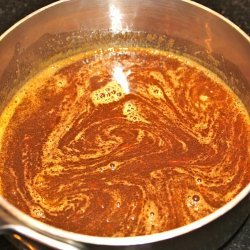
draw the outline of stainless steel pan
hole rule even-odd
[[[25,80],[44,67],[49,58],[53,61],[62,57],[67,51],[69,55],[79,50],[87,50],[94,47],[109,45],[128,45],[149,46],[176,51],[187,55],[209,67],[223,78],[241,99],[249,111],[250,107],[250,38],[236,26],[220,15],[200,5],[190,1],[172,0],[90,0],[63,0],[43,8],[26,17],[11,28],[0,37],[0,78],[0,112],[13,95],[22,85]],[[0,196],[0,233],[9,235],[13,241],[18,241],[28,249],[32,249],[50,247],[69,250],[82,249],[205,249],[215,249],[222,245],[238,228],[250,213],[249,193],[250,189],[250,184],[239,193],[234,199],[218,210],[200,220],[183,227],[154,235],[120,238],[96,237],[72,233],[57,229],[35,220],[24,214]],[[141,37],[130,37],[129,32],[143,31]],[[146,35],[147,33],[156,34],[155,36]]]

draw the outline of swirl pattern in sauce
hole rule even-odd
[[[209,214],[229,201],[249,183],[249,117],[241,103],[222,81],[200,66],[185,58],[165,52],[147,49],[120,48],[84,54],[56,63],[29,81],[17,94],[1,116],[1,160],[2,174],[1,178],[2,194],[7,200],[26,213],[43,222],[66,230],[89,235],[118,237],[150,234],[165,231],[188,224]]]

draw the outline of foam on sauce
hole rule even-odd
[[[250,182],[249,159],[249,115],[239,100],[221,80],[203,67],[183,57],[166,52],[150,49],[121,48],[102,51],[96,51],[80,54],[52,65],[27,82],[11,101],[0,117],[1,192],[4,197],[15,206],[38,220],[63,229],[84,234],[100,236],[130,236],[151,234],[168,230],[182,226],[208,215],[229,201]]]

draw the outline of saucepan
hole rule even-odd
[[[209,68],[221,77],[240,98],[249,112],[250,108],[250,39],[242,30],[222,16],[194,2],[182,0],[62,0],[47,6],[31,14],[13,26],[0,37],[0,113],[11,98],[27,79],[51,62],[81,51],[103,46],[135,46],[154,47],[178,52],[188,56]],[[234,234],[249,215],[250,211],[249,193],[250,189],[250,183],[235,198],[213,213],[199,220],[185,226],[158,234],[143,236],[110,238],[112,237],[98,237],[78,234],[61,230],[45,224],[34,219],[25,214],[7,202],[4,198],[0,196],[0,233],[5,234],[22,249],[44,249],[49,248],[73,250],[82,249],[217,249]]]

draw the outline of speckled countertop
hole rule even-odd
[[[220,13],[235,23],[249,35],[250,35],[250,0],[196,0],[196,2],[200,3]],[[17,21],[37,9],[53,2],[55,2],[51,0],[0,0],[0,33],[2,33],[6,30]],[[235,235],[233,236],[231,240],[224,245],[220,250],[250,250],[250,217],[248,219]],[[0,238],[0,250],[16,250],[16,248],[9,243],[2,235]]]

